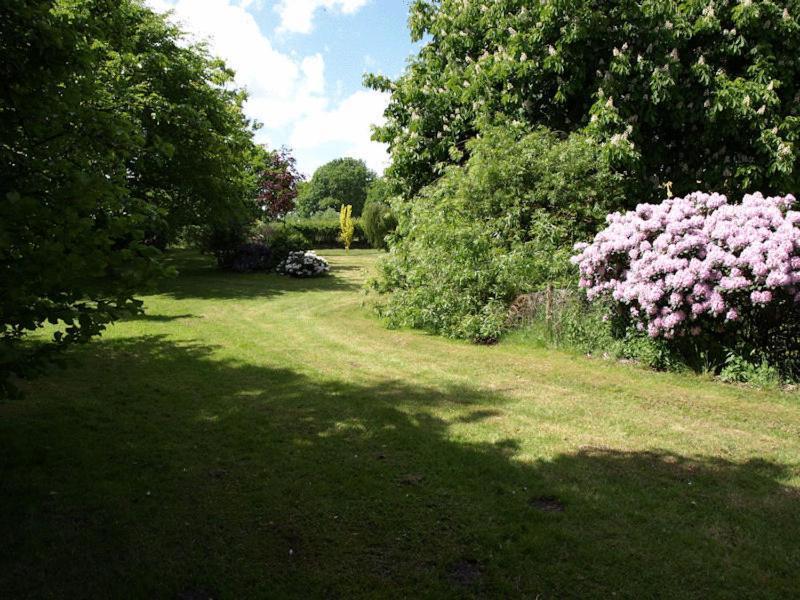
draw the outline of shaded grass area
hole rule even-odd
[[[221,275],[190,254],[176,257],[184,273],[146,301],[150,315],[114,326],[103,339],[75,351],[76,365],[28,385],[26,399],[0,404],[0,525],[0,597],[529,597],[790,597],[800,585],[800,406],[795,395],[741,389],[512,345],[477,347],[411,332],[386,331],[362,308],[359,287],[376,254],[355,251],[347,256],[332,252],[333,277],[300,282],[275,276]]]

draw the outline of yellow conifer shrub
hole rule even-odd
[[[340,238],[344,245],[346,252],[348,252],[353,240],[355,227],[352,215],[352,205],[342,205],[340,211]]]

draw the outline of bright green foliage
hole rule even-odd
[[[451,336],[483,341],[495,340],[504,328],[506,308],[515,295],[536,289],[546,283],[572,277],[572,270],[567,261],[572,243],[594,230],[610,208],[623,202],[621,178],[611,173],[599,147],[585,136],[576,133],[564,140],[554,133],[542,129],[526,135],[515,134],[506,126],[487,130],[481,137],[469,144],[470,158],[465,167],[450,167],[437,183],[423,190],[417,200],[395,203],[399,223],[395,244],[376,284],[380,291],[392,293],[382,311],[391,325],[419,327]]]
[[[243,94],[231,88],[231,73],[199,47],[184,45],[177,30],[135,0],[9,0],[0,7],[0,60],[5,88],[0,105],[0,388],[5,387],[9,373],[26,376],[36,365],[38,355],[24,350],[19,341],[48,322],[61,325],[48,349],[70,342],[87,340],[124,312],[139,309],[133,294],[164,273],[156,250],[187,224],[208,225],[223,219],[244,220],[252,210],[253,159],[259,154],[252,142],[252,130],[242,114]]]
[[[369,199],[361,218],[361,224],[367,239],[371,247],[376,248],[387,248],[387,243],[386,237],[394,230],[397,225],[397,221],[389,204],[381,201],[369,201]]]
[[[521,123],[540,125],[566,132],[585,130],[599,141],[616,168],[629,173],[640,185],[640,200],[662,196],[661,187],[671,180],[677,196],[698,188],[731,193],[755,189],[766,192],[796,192],[800,181],[800,62],[796,58],[800,43],[799,0],[647,0],[642,2],[579,0],[418,0],[411,5],[410,24],[414,39],[427,41],[398,81],[370,75],[367,84],[392,93],[386,124],[377,131],[377,139],[390,144],[393,161],[387,176],[400,183],[407,198],[442,174],[448,165],[464,162],[465,142],[475,136],[483,122],[502,114]]]
[[[259,208],[255,193],[265,165],[271,165],[272,156],[253,142],[253,128],[242,112],[246,94],[233,86],[233,72],[219,60],[211,57],[203,46],[185,46],[180,40],[180,32],[158,15],[141,10],[141,23],[137,25],[130,60],[142,66],[133,73],[126,85],[142,94],[142,104],[135,107],[138,124],[144,135],[144,144],[130,162],[135,174],[130,193],[149,199],[165,212],[167,229],[163,234],[170,242],[187,225],[217,226],[235,220],[252,221]]]
[[[342,205],[340,211],[340,239],[344,245],[345,249],[348,253],[352,243],[355,229],[352,214],[353,205]]]
[[[343,204],[349,204],[353,206],[353,216],[360,216],[367,197],[367,192],[375,177],[375,173],[368,169],[364,161],[351,158],[338,158],[318,168],[307,185],[303,186],[297,201],[297,213],[301,216],[307,217],[321,211],[332,209],[336,210]]]

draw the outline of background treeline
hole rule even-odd
[[[294,238],[301,241],[310,248],[341,248],[339,212],[342,205],[351,205],[355,228],[352,248],[386,248],[386,237],[394,230],[396,223],[390,205],[393,191],[386,180],[377,176],[362,160],[351,158],[335,159],[319,167],[307,182],[294,168],[294,160],[287,149],[278,152],[283,157],[284,173],[291,173],[290,179],[293,183],[292,193],[282,197],[291,196],[291,202],[273,201],[275,174],[264,174],[264,188],[270,187],[269,193],[262,193],[260,197],[265,207],[263,218],[252,228],[252,237],[268,240],[273,233],[286,229],[291,231]],[[277,189],[286,189],[285,185]]]

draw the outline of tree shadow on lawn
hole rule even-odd
[[[272,273],[236,273],[220,270],[211,257],[188,251],[178,251],[169,256],[169,263],[178,269],[180,276],[163,280],[159,283],[157,292],[178,299],[232,299],[265,298],[289,292],[316,291],[357,291],[360,287],[357,282],[349,281],[339,275],[340,272],[347,270],[347,266],[332,265],[331,272],[326,276],[316,278],[300,279]]]
[[[787,597],[797,593],[800,527],[798,489],[784,485],[794,467],[755,460],[740,464],[713,457],[684,456],[664,451],[630,452],[588,447],[529,463],[516,459],[521,440],[473,441],[463,436],[465,424],[478,424],[503,412],[504,397],[470,388],[428,389],[394,380],[365,385],[316,378],[293,371],[218,360],[211,346],[172,343],[161,336],[100,341],[87,347],[83,367],[46,378],[28,389],[28,399],[0,405],[0,519],[4,541],[0,549],[0,594],[4,597],[484,597],[721,597]],[[436,407],[451,409],[447,420],[430,413]],[[459,438],[450,431],[459,422]]]
[[[183,320],[196,319],[200,317],[191,313],[172,315],[158,314],[146,313],[131,315],[125,317],[120,321],[130,321],[134,322],[139,321],[145,322],[164,323]]]

